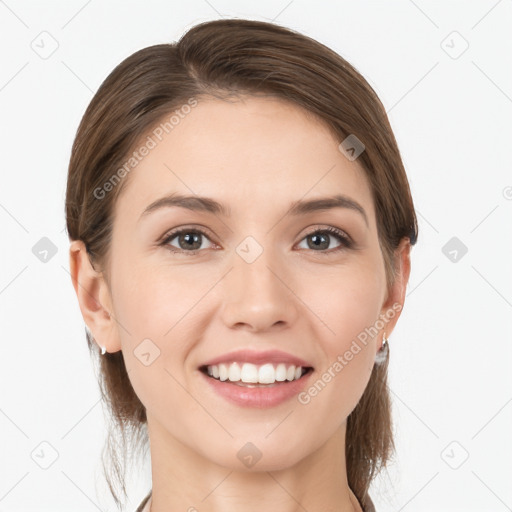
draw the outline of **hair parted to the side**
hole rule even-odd
[[[340,142],[354,134],[366,147],[358,159],[370,184],[375,207],[379,239],[385,263],[388,287],[396,277],[393,255],[401,240],[406,237],[415,245],[419,231],[408,182],[397,144],[383,106],[373,89],[355,68],[339,55],[319,42],[286,28],[270,23],[238,19],[222,19],[195,25],[177,43],[153,45],[136,52],[119,64],[104,81],[90,103],[80,123],[72,149],[68,173],[65,210],[69,240],[83,240],[94,267],[108,277],[113,208],[130,175],[126,173],[120,183],[99,199],[94,191],[101,189],[123,165],[136,146],[162,119],[194,98],[213,96],[224,98],[243,95],[267,95],[291,102],[312,114],[326,125]],[[103,453],[104,470],[111,493],[118,507],[123,506],[115,489],[116,483],[126,497],[125,478],[127,453],[143,453],[147,446],[146,411],[130,384],[121,350],[101,356],[96,342],[86,329],[87,346],[100,368],[99,383],[103,398],[113,420]],[[371,481],[394,453],[390,399],[387,381],[388,361],[374,367],[368,384],[358,404],[347,419],[346,460],[349,486],[364,505]]]

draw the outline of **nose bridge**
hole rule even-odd
[[[295,318],[297,313],[296,309],[297,305],[289,288],[289,278],[274,250],[269,246],[264,247],[252,237],[248,237],[237,246],[233,255],[233,268],[226,279],[224,315],[224,320],[228,326],[243,324],[254,330],[265,330],[276,324],[290,324]]]

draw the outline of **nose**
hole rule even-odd
[[[297,319],[301,302],[294,293],[290,274],[277,263],[270,250],[265,250],[255,261],[249,263],[235,253],[233,268],[223,280],[223,291],[224,303],[222,311],[222,318],[226,326],[235,329],[245,329],[251,332],[264,332],[270,330],[289,328]]]

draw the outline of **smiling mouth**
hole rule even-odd
[[[302,379],[305,375],[309,375],[314,369],[310,366],[302,368],[302,372],[299,378],[295,378],[291,380],[277,381],[270,383],[266,384],[258,382],[243,382],[242,380],[232,381],[228,378],[224,380],[209,374],[207,366],[202,366],[198,369],[211,379],[227,384],[232,384],[238,386],[250,388],[271,387],[289,384],[298,380]]]

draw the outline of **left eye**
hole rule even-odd
[[[200,230],[184,229],[170,234],[163,240],[162,245],[169,246],[173,252],[190,252],[194,253],[200,249],[201,249],[201,237],[208,239],[207,234]],[[177,238],[179,246],[178,248],[172,248],[176,246],[170,245],[171,240],[173,240]]]
[[[318,229],[307,234],[303,240],[307,240],[309,239],[312,241],[307,243],[308,248],[315,248],[314,252],[326,252],[330,253],[335,252],[352,247],[352,243],[349,237],[343,231],[333,228],[326,228],[324,229]],[[327,249],[326,245],[330,245],[329,239],[333,238],[333,237],[339,241],[339,245],[328,251],[318,251],[315,249],[322,248]]]
[[[326,228],[322,229],[318,229],[307,234],[302,240],[312,240],[307,242],[308,248],[315,252],[328,253],[336,252],[344,249],[348,249],[352,247],[352,241],[343,231],[333,228]],[[162,241],[161,245],[165,246],[173,252],[194,254],[200,250],[202,245],[202,238],[209,240],[208,236],[204,231],[197,229],[185,229],[172,232]],[[328,246],[331,245],[330,240],[333,237],[338,240],[339,245],[327,251]],[[178,247],[170,243],[177,238]]]

